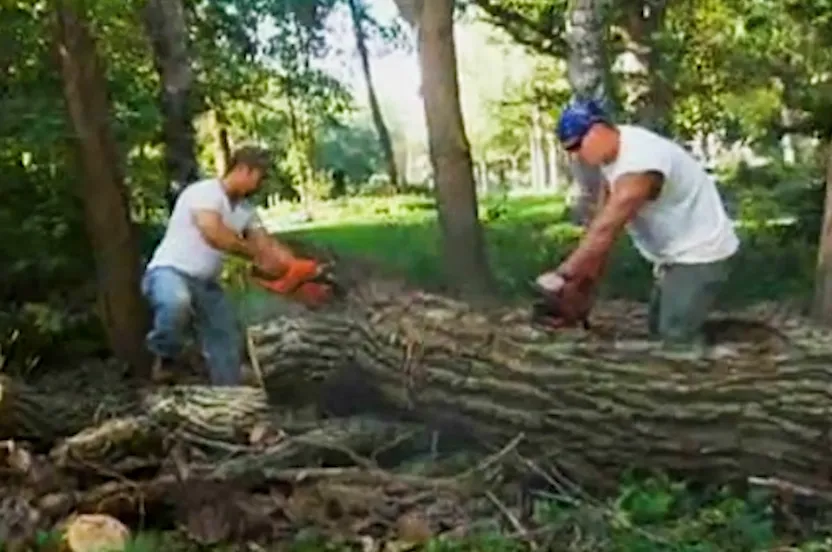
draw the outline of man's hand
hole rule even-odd
[[[588,329],[588,317],[593,305],[595,296],[593,285],[580,285],[572,280],[566,280],[559,288],[557,292],[551,292],[547,289],[539,288],[540,299],[533,304],[533,315],[536,320],[554,328],[567,327],[582,322]]]
[[[289,266],[295,259],[293,252],[288,248],[272,237],[261,227],[247,229],[246,235],[246,239],[256,253],[254,260],[255,267],[258,271],[267,275],[271,278],[279,278],[287,271]]]

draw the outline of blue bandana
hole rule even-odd
[[[599,104],[594,100],[578,100],[571,103],[563,110],[557,123],[556,132],[559,140],[568,147],[573,144],[579,143],[584,137],[591,127],[595,123],[607,120],[605,113]]]

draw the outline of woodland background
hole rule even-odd
[[[138,293],[138,278],[164,227],[173,187],[224,171],[230,150],[243,143],[258,143],[274,151],[275,168],[258,200],[268,225],[280,235],[366,257],[395,269],[422,288],[476,300],[527,301],[528,281],[566,255],[582,232],[575,219],[576,189],[569,162],[554,140],[553,127],[560,108],[573,94],[601,98],[619,122],[637,122],[667,134],[694,150],[716,177],[744,242],[723,302],[730,309],[765,301],[788,305],[822,323],[832,319],[832,241],[824,241],[824,204],[832,168],[832,1],[828,0],[429,0],[41,0],[3,0],[0,5],[0,166],[3,191],[0,222],[0,369],[23,379],[113,356],[140,371],[147,365],[142,341],[148,317]],[[776,541],[766,509],[729,496],[676,516],[690,499],[675,483],[650,481],[626,486],[612,508],[628,519],[644,514],[669,532],[693,532],[718,544],[685,550],[764,549]],[[624,238],[603,286],[603,298],[643,301],[649,290],[649,268]],[[225,275],[244,322],[270,315],[271,299],[241,283],[240,267],[231,261]],[[648,550],[624,544],[614,527],[601,539],[615,550]],[[555,518],[583,515],[549,505]],[[723,544],[740,533],[743,544]]]

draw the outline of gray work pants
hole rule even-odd
[[[703,327],[709,312],[714,306],[719,290],[727,279],[729,268],[729,258],[715,262],[698,264],[669,264],[658,267],[656,271],[656,278],[650,299],[648,325],[651,339],[659,340],[665,345],[673,349],[697,348],[705,345]]]

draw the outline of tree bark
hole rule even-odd
[[[444,265],[450,287],[463,296],[473,299],[487,298],[495,286],[487,258],[482,227],[478,218],[477,197],[469,142],[466,134],[460,105],[456,53],[453,32],[454,0],[433,0],[429,3],[407,0],[395,0],[403,16],[413,24],[417,33],[425,114],[427,123],[430,156],[435,178]]]
[[[664,470],[678,475],[728,481],[755,475],[771,475],[832,495],[828,458],[831,446],[828,435],[832,413],[827,391],[830,376],[830,333],[815,331],[805,334],[781,328],[783,341],[764,354],[762,342],[733,345],[745,354],[696,357],[663,352],[639,341],[622,342],[617,348],[609,337],[595,338],[575,329],[554,335],[536,329],[514,315],[487,316],[456,303],[420,293],[400,293],[366,303],[368,310],[279,320],[251,329],[252,350],[262,368],[267,393],[290,393],[301,373],[307,383],[331,381],[334,372],[356,370],[355,380],[373,388],[391,405],[431,423],[452,424],[488,441],[505,443],[522,432],[527,452],[550,459],[581,482],[614,481],[625,470],[635,467]],[[612,333],[629,324],[644,325],[644,311],[616,321],[595,321]]]
[[[214,116],[213,126],[215,147],[215,167],[218,175],[224,175],[227,170],[231,156],[231,148],[229,140],[227,127],[228,123],[221,108],[218,107],[213,110]]]
[[[575,0],[569,13],[566,37],[569,48],[569,54],[567,60],[567,74],[574,97],[582,99],[593,98],[609,106],[608,62],[604,46],[604,26],[602,18],[602,10],[605,0]],[[597,203],[602,179],[600,169],[583,165],[579,160],[572,158],[570,163],[573,179],[579,189],[579,196],[573,211],[573,216],[579,224],[586,226],[591,220],[591,210]]]
[[[109,388],[107,400],[103,402],[100,397],[83,397],[74,392],[62,393],[51,390],[45,391],[7,377],[0,378],[0,439],[20,439],[50,444],[59,439],[75,436],[76,440],[86,441],[92,435],[86,431],[97,426],[98,419],[127,419],[134,417],[145,417],[155,424],[163,426],[165,421],[178,424],[186,432],[202,433],[204,438],[232,440],[238,438],[258,423],[268,419],[273,413],[261,391],[255,387],[221,388],[195,385],[167,388],[141,393],[128,384],[117,388]]]
[[[170,182],[169,207],[172,208],[178,194],[187,185],[199,179],[200,175],[196,154],[195,135],[192,118],[191,92],[193,79],[187,44],[187,28],[184,8],[181,0],[148,0],[144,10],[144,19],[146,31],[153,49],[154,61],[161,83],[160,102],[164,118],[163,129],[167,172]]]
[[[656,47],[657,33],[661,30],[668,2],[667,0],[633,0],[618,7],[624,10],[624,25],[630,40],[628,48],[638,59],[643,71],[644,87],[637,100],[637,117],[639,123],[658,132],[668,132],[673,99],[671,84],[663,69],[660,49]]]
[[[819,242],[818,254],[816,267],[815,294],[813,313],[814,318],[825,325],[832,325],[832,140],[827,142],[826,195],[822,231]]]
[[[374,124],[376,128],[381,147],[386,160],[390,182],[393,187],[399,187],[399,178],[391,137],[381,111],[374,87],[363,25],[364,16],[363,7],[359,5],[359,0],[348,0],[355,34],[357,48],[361,61],[367,87],[370,106]]]
[[[98,313],[107,335],[109,345],[115,355],[140,373],[146,369],[149,359],[143,342],[149,319],[147,309],[140,292],[141,262],[137,239],[131,220],[117,146],[109,125],[110,109],[102,63],[97,55],[94,41],[84,20],[84,15],[64,2],[57,2],[56,38],[57,54],[62,75],[64,97],[75,136],[75,140],[85,175],[78,179],[85,212],[86,229],[95,258],[98,296]]]
[[[540,106],[536,104],[532,107],[532,112],[531,116],[532,124],[531,140],[532,186],[535,191],[541,192],[545,189],[547,177],[546,158],[544,147],[544,132],[541,122],[542,116]]]

